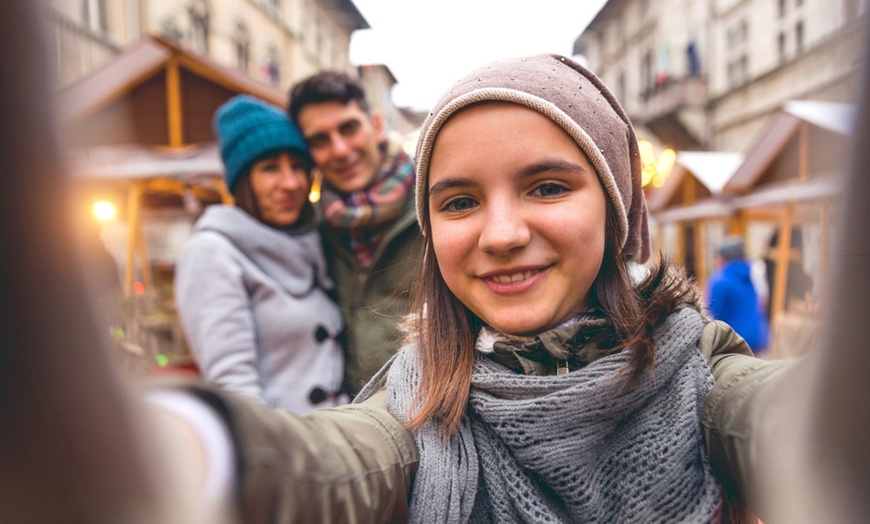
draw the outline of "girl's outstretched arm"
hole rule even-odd
[[[0,5],[0,161],[3,190],[0,194],[0,421],[0,514],[5,522],[133,523],[182,522],[191,515],[182,508],[190,498],[179,476],[167,474],[164,451],[154,451],[149,426],[141,424],[147,409],[136,401],[114,373],[91,310],[90,298],[76,251],[75,218],[72,211],[70,182],[63,175],[53,109],[55,83],[49,74],[46,17],[47,3],[1,0]],[[183,435],[175,424],[160,424],[159,434]],[[180,496],[173,503],[173,490]]]

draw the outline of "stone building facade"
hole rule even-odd
[[[745,151],[766,121],[785,100],[795,99],[852,102],[858,88],[858,74],[861,58],[868,0],[609,0],[575,42],[575,51],[614,91],[635,123],[651,132],[661,142],[677,149],[694,150]]]
[[[295,81],[322,69],[339,70],[362,79],[374,106],[383,112],[389,126],[404,133],[411,124],[402,119],[402,113],[393,106],[390,91],[396,80],[385,65],[354,67],[349,58],[351,36],[354,31],[369,28],[368,22],[350,0],[51,0],[48,14],[55,45],[57,81],[60,89],[80,79],[147,34],[158,34],[222,65],[238,69],[254,79],[286,89]]]

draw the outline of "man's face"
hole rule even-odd
[[[368,115],[354,100],[346,104],[332,101],[305,105],[299,113],[297,122],[308,144],[313,161],[322,173],[328,185],[339,192],[346,193],[366,189],[374,180],[380,168],[383,159],[378,146],[384,139],[384,130],[379,114]]]

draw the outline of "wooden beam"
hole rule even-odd
[[[128,189],[127,220],[127,250],[125,264],[125,273],[123,286],[124,296],[130,298],[132,291],[132,286],[135,276],[135,261],[136,245],[141,227],[141,205],[142,185],[139,183],[135,183]]]
[[[728,221],[728,233],[731,235],[743,235],[746,230],[746,218],[744,212],[738,211],[730,217]]]
[[[708,276],[706,239],[705,222],[702,220],[695,220],[694,225],[695,268],[696,281],[701,289],[705,289],[706,281]]]
[[[799,168],[798,179],[803,182],[809,178],[809,150],[808,139],[809,129],[807,121],[802,121],[799,132]]]
[[[146,289],[150,289],[154,283],[150,262],[148,257],[143,227],[139,226],[136,242],[136,247],[140,257],[142,281]]]
[[[776,268],[774,284],[774,289],[771,291],[772,299],[771,321],[775,323],[777,317],[784,309],[785,305],[788,270],[790,258],[792,229],[795,207],[794,203],[790,203],[785,208],[780,222],[779,241],[776,254]]]
[[[225,181],[222,177],[216,182],[216,187],[221,197],[222,203],[228,205],[234,205],[234,197],[229,191]]]
[[[179,148],[184,146],[183,135],[183,124],[181,90],[181,81],[178,60],[174,58],[167,63],[166,72],[167,117],[168,127],[169,146]]]
[[[676,223],[676,241],[674,257],[676,263],[685,266],[686,259],[685,254],[685,231],[686,225],[682,222]]]

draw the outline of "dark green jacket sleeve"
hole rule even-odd
[[[701,418],[712,468],[728,492],[754,510],[758,507],[756,503],[758,470],[764,462],[760,452],[768,443],[768,429],[777,416],[774,412],[785,386],[784,382],[793,363],[785,361],[767,361],[754,357],[746,342],[725,323],[714,321],[705,326],[700,344],[701,350],[710,363],[715,383],[703,406]]]
[[[386,410],[386,391],[379,392],[363,403],[320,410],[301,416],[267,408],[244,397],[217,392],[204,387],[196,387],[192,392],[208,403],[226,420],[236,446],[240,521],[246,524],[273,523],[372,523],[403,522],[407,520],[408,496],[418,460],[418,454],[412,435]]]

